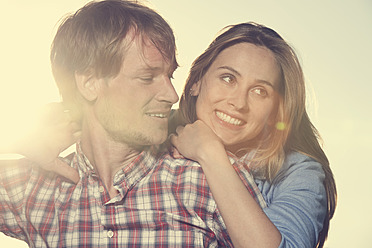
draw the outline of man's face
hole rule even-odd
[[[170,79],[174,70],[174,66],[164,59],[164,58],[155,46],[147,42],[143,45],[138,39],[134,39],[130,47],[125,50],[125,57],[120,72],[116,77],[102,82],[98,97],[95,103],[95,113],[98,120],[102,126],[113,140],[135,147],[160,144],[166,140],[168,132],[168,118],[172,105],[178,101],[178,96],[174,88]]]

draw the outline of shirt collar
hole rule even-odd
[[[95,171],[93,166],[83,152],[81,148],[81,143],[79,142],[77,143],[76,144],[76,149],[75,154],[76,154],[75,158],[75,162],[77,165],[80,176],[81,178],[83,175],[84,174],[95,174]]]
[[[255,151],[248,152],[243,155],[244,156],[238,157],[234,154],[228,151],[227,150],[227,154],[231,164],[240,169],[241,167],[245,167],[246,169],[250,169],[250,164],[251,166],[253,156],[255,155]]]
[[[152,147],[146,149],[139,154],[129,165],[124,167],[115,174],[114,179],[114,185],[119,185],[125,181],[127,186],[135,185],[139,181],[151,171],[157,163],[157,159],[158,153],[156,148]]]
[[[157,147],[150,147],[143,151],[128,165],[122,168],[115,174],[114,179],[114,185],[121,184],[124,180],[128,186],[129,186],[134,184],[144,177],[156,164],[158,153],[159,153]],[[79,172],[80,176],[87,175],[98,176],[95,171],[94,167],[86,156],[83,152],[81,148],[81,144],[79,141],[76,145],[76,151],[75,162]]]

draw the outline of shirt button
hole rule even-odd
[[[114,232],[112,230],[108,230],[107,233],[107,237],[112,238],[114,236]]]
[[[102,186],[99,187],[99,192],[102,193],[105,191],[104,187]]]

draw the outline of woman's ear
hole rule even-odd
[[[190,90],[190,95],[193,96],[198,96],[200,92],[201,81],[200,79],[197,83],[193,84]]]
[[[89,73],[85,74],[80,74],[76,72],[75,73],[75,79],[77,87],[82,97],[89,101],[95,101],[98,95],[98,88],[97,86],[98,80],[93,76]]]

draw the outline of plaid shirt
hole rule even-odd
[[[67,182],[54,173],[43,171],[29,161],[25,160],[0,167],[0,230],[7,235],[26,241],[31,247],[219,247],[233,247],[225,225],[210,191],[205,177],[200,166],[195,162],[181,158],[172,157],[169,153],[158,154],[153,151],[144,151],[128,166],[119,171],[114,178],[114,186],[119,191],[118,195],[110,199],[108,192],[78,145],[77,151],[66,158],[70,165],[78,170],[81,178],[77,185]],[[264,206],[264,202],[252,177],[243,166],[244,158],[239,160],[229,157],[238,173],[253,196]]]

